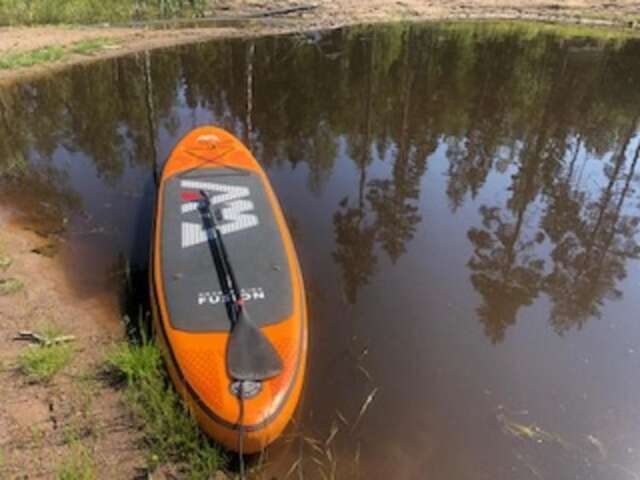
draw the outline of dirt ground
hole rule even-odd
[[[145,478],[145,454],[141,445],[140,434],[122,401],[122,394],[95,376],[109,346],[124,335],[121,325],[113,316],[114,308],[104,308],[104,300],[82,300],[66,281],[59,259],[33,252],[45,242],[38,234],[12,226],[10,214],[0,206],[0,248],[13,259],[7,271],[0,270],[0,278],[16,277],[24,282],[24,289],[12,295],[0,297],[0,396],[3,400],[0,410],[0,478],[54,478],[61,463],[72,454],[76,439],[89,450],[96,463],[98,478],[120,479]],[[199,28],[157,29],[149,27],[49,27],[0,29],[0,55],[54,45],[65,46],[81,40],[100,37],[114,38],[117,46],[92,56],[71,55],[54,64],[0,71],[0,85],[19,81],[73,64],[158,47],[204,40],[215,37],[263,34],[335,27],[357,23],[397,20],[460,19],[522,19],[615,25],[625,28],[636,28],[640,13],[640,0],[597,0],[400,0],[219,0],[213,5],[210,14],[229,19],[240,17],[246,19],[236,24],[226,21]],[[25,344],[13,339],[20,330],[38,330],[44,323],[59,323],[67,333],[75,336],[73,347],[75,353],[71,364],[48,385],[29,384],[14,364]]]
[[[139,432],[132,417],[122,402],[121,393],[100,377],[101,365],[107,350],[114,342],[123,338],[123,331],[118,322],[108,316],[103,300],[84,300],[78,297],[67,284],[58,259],[33,252],[47,242],[35,233],[12,226],[5,211],[0,217],[0,246],[2,257],[11,259],[11,265],[0,273],[0,279],[14,278],[25,284],[19,292],[0,297],[0,412],[0,479],[56,478],[63,463],[73,457],[80,444],[93,460],[98,478],[132,479],[144,471],[145,459]],[[30,383],[16,365],[20,352],[29,346],[27,342],[14,340],[20,331],[40,331],[46,325],[57,325],[76,339],[71,343],[73,354],[70,364],[49,383]]]
[[[8,53],[31,50],[45,46],[67,46],[78,41],[96,38],[110,38],[116,40],[116,45],[92,56],[70,54],[57,63],[10,70],[0,70],[0,85],[10,83],[72,64],[91,61],[97,58],[111,57],[146,49],[205,40],[211,38],[286,32],[337,27],[351,24],[400,20],[481,19],[513,19],[610,25],[626,28],[638,28],[640,24],[640,1],[628,0],[410,0],[215,0],[205,15],[213,21],[198,20],[196,25],[183,22],[161,28],[156,24],[122,27],[105,26],[93,27],[66,27],[0,28],[0,56]]]

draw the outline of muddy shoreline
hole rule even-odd
[[[99,373],[107,351],[124,336],[120,322],[113,315],[114,308],[103,298],[82,298],[69,283],[61,258],[45,255],[41,249],[49,243],[47,239],[11,221],[4,211],[0,218],[0,249],[10,265],[0,272],[0,279],[17,279],[21,286],[15,293],[0,296],[0,389],[5,405],[0,411],[0,478],[57,478],[67,462],[76,457],[79,448],[92,458],[91,470],[99,478],[131,478],[146,465],[140,434],[120,392],[99,379]],[[26,350],[38,347],[16,339],[19,332],[41,333],[52,325],[74,338],[70,345],[72,353],[69,364],[49,381],[31,381],[20,368],[20,358]]]
[[[377,0],[372,2],[340,0],[333,2],[322,1],[307,5],[290,0],[281,0],[270,3],[233,1],[211,12],[211,19],[198,19],[190,25],[190,20],[178,20],[171,22],[154,22],[133,26],[112,26],[86,27],[82,26],[8,27],[0,28],[0,55],[28,51],[48,46],[67,47],[79,41],[101,38],[112,39],[114,43],[110,48],[89,55],[69,54],[59,61],[26,67],[0,70],[0,87],[55,72],[70,66],[157,48],[201,42],[217,38],[248,37],[332,29],[360,24],[372,24],[398,21],[409,22],[440,21],[480,21],[484,20],[529,21],[609,28],[613,28],[633,34],[640,31],[640,7],[637,3],[626,0],[614,2],[575,0],[552,3],[530,0],[515,2],[484,0],[471,3],[455,0],[443,4],[411,0],[392,2]]]

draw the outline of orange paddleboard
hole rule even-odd
[[[300,398],[305,372],[307,348],[307,316],[303,280],[292,240],[277,199],[263,170],[245,146],[230,133],[216,127],[201,127],[187,134],[174,149],[164,167],[159,184],[153,232],[151,286],[154,326],[172,381],[205,432],[228,449],[252,453],[259,451],[277,438],[290,420]],[[269,377],[251,380],[231,378],[227,356],[229,340],[234,324],[231,308],[247,317],[277,353],[280,369]],[[215,235],[224,243],[225,257],[232,266],[237,289],[229,289],[225,276],[220,274],[220,253],[216,250]],[[216,228],[207,225],[207,214],[210,210]]]

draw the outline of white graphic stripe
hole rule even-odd
[[[207,235],[201,224],[194,223],[188,222],[182,222],[182,239],[181,244],[182,248],[186,248],[195,245],[206,242],[207,240]]]
[[[250,195],[249,189],[245,187],[236,186],[189,180],[181,180],[181,187],[187,189],[204,190],[218,192],[224,192],[209,198],[212,205],[223,203],[239,198],[246,197]],[[197,206],[195,202],[182,203],[181,209],[182,213],[188,213],[196,210]]]
[[[209,198],[212,205],[225,204],[220,210],[223,223],[217,227],[222,235],[237,232],[257,226],[259,222],[258,216],[250,212],[254,210],[254,203],[244,197],[250,197],[250,190],[246,187],[190,180],[181,180],[181,188],[195,190],[203,190],[220,193]],[[185,248],[207,242],[207,233],[200,223],[182,222],[181,234],[181,247]],[[184,214],[195,211],[198,206],[196,201],[181,203],[181,213]]]
[[[244,212],[252,211],[254,207],[253,203],[247,200],[235,200],[237,201],[229,202],[228,207],[221,209],[223,219],[232,222],[224,224],[220,227],[221,234],[227,234],[250,228],[258,225],[258,219],[256,215],[246,213]]]

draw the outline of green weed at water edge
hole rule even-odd
[[[22,67],[27,67],[42,63],[47,63],[60,60],[64,55],[64,48],[57,46],[51,46],[25,52],[10,53],[0,57],[0,70],[5,69],[10,69]]]
[[[221,451],[206,438],[199,428],[194,418],[183,404],[181,399],[170,384],[165,372],[160,351],[155,344],[143,340],[142,345],[133,345],[126,343],[119,344],[108,354],[106,364],[107,370],[115,380],[126,385],[125,397],[130,407],[142,423],[150,453],[149,460],[152,468],[169,460],[179,466],[187,477],[196,480],[208,479],[224,466],[225,461]]]
[[[112,48],[115,46],[115,42],[110,39],[101,37],[97,38],[80,41],[74,44],[70,47],[70,51],[77,54],[86,55],[92,55],[106,49]]]

